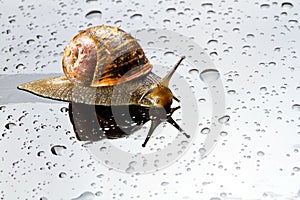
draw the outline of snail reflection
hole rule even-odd
[[[156,127],[164,121],[168,122],[188,137],[171,116],[176,109],[171,106],[173,101],[179,101],[168,87],[170,79],[185,57],[181,57],[180,59],[170,72],[163,79],[152,72],[152,67],[143,50],[137,40],[129,34],[117,27],[112,27],[103,25],[89,28],[77,34],[65,48],[62,60],[62,65],[65,76],[54,77],[31,82],[20,85],[19,89],[27,91],[43,97],[70,102],[70,118],[73,124],[78,137],[82,140],[87,137],[78,136],[79,130],[86,130],[94,126],[88,121],[95,114],[100,128],[97,135],[95,131],[95,139],[102,134],[109,138],[116,138],[123,137],[133,132],[149,120],[151,124],[147,137],[142,145],[144,148]],[[136,126],[126,128],[126,124],[122,124],[122,120],[115,121],[115,116],[111,113],[112,108],[122,109],[129,107],[129,114],[135,117],[127,118],[124,122],[133,122]],[[94,136],[89,136],[90,141]],[[108,125],[113,128],[108,129]]]
[[[120,138],[127,137],[143,127],[144,124],[151,120],[153,120],[150,128],[146,138],[142,146],[144,147],[150,138],[152,133],[154,132],[156,126],[155,122],[159,121],[159,123],[166,121],[173,125],[177,129],[188,137],[189,137],[171,117],[174,111],[180,108],[179,106],[174,108],[152,107],[147,107],[134,105],[126,106],[113,106],[113,108],[110,106],[92,105],[76,103],[69,103],[69,115],[76,137],[79,141],[83,141],[94,142],[104,139],[116,139]],[[115,120],[114,114],[112,110],[117,110],[118,114],[118,120]]]

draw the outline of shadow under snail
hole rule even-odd
[[[85,138],[78,135],[80,129],[89,129],[89,126],[93,127],[88,120],[89,116],[88,111],[97,113],[89,113],[96,116],[98,121],[98,128],[96,132],[100,132],[108,138],[118,138],[127,136],[133,132],[134,128],[124,130],[124,126],[118,121],[114,120],[112,109],[128,109],[131,116],[131,122],[137,125],[142,125],[148,121],[152,122],[146,138],[142,146],[145,147],[152,134],[158,125],[165,121],[172,125],[187,137],[189,137],[171,117],[174,111],[181,107],[171,108],[173,100],[179,101],[168,87],[170,79],[182,61],[186,57],[183,56],[166,76],[162,78],[151,72],[152,66],[146,57],[143,50],[137,40],[129,34],[117,27],[102,25],[88,28],[77,34],[65,48],[62,60],[62,65],[65,76],[54,77],[31,82],[20,85],[18,88],[35,94],[43,97],[70,102],[69,111],[71,121],[78,139],[85,140],[94,140],[91,136]]]

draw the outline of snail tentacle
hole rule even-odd
[[[156,128],[160,125],[161,122],[160,119],[152,119],[151,121],[151,125],[145,140],[143,144],[142,143],[142,147],[145,147],[151,137],[151,136]]]

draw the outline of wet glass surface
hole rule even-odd
[[[10,1],[0,0],[1,49],[0,54],[0,128],[0,199],[72,199],[76,200],[99,199],[206,199],[214,200],[261,199],[300,199],[300,106],[299,17],[300,1],[295,1],[178,1],[126,1],[122,0],[102,1],[97,0],[75,1]],[[165,123],[158,127],[146,148],[141,147],[150,126],[149,122],[133,128],[135,132],[128,137],[112,140],[105,139],[95,143],[79,139],[69,115],[69,103],[42,98],[17,89],[19,84],[35,80],[62,75],[61,59],[66,45],[79,31],[89,27],[104,24],[119,27],[136,37],[153,65],[153,72],[162,78],[183,54],[187,57],[170,82],[170,88],[180,100],[173,105],[182,107],[173,113],[172,117],[192,138],[186,138],[173,127]],[[113,109],[115,119],[122,115]],[[87,118],[88,123],[97,119]],[[89,132],[89,127],[83,132]]]

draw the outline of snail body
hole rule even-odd
[[[151,71],[152,67],[143,50],[135,38],[121,29],[114,27],[102,25],[88,28],[75,36],[65,48],[62,60],[62,66],[65,76],[54,77],[35,81],[29,83],[21,84],[18,88],[35,94],[43,97],[81,104],[86,104],[98,106],[139,106],[147,108],[154,108],[157,110],[165,109],[166,113],[170,113],[172,101],[177,99],[168,87],[169,81],[177,68],[185,57],[182,57],[172,70],[162,79]],[[143,146],[145,146],[155,128],[162,122],[161,117],[154,117],[151,121],[151,127]],[[163,117],[175,127],[182,132],[182,130],[174,121],[169,114]],[[146,120],[140,122],[144,124]]]

